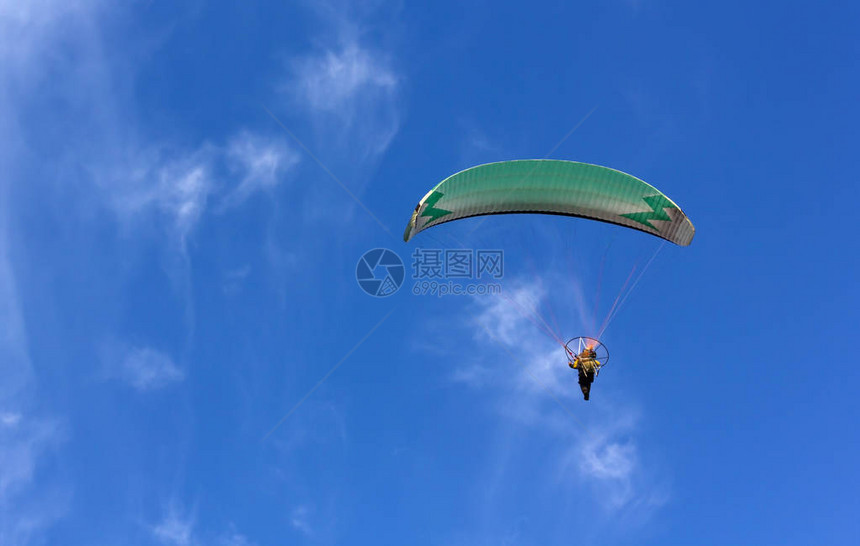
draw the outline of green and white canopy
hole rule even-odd
[[[676,204],[654,187],[635,177],[610,168],[583,163],[557,160],[516,160],[477,166],[454,174],[437,185],[416,206],[404,234],[404,240],[408,242],[417,233],[433,226],[463,218],[493,214],[524,213],[554,214],[592,219],[640,230],[683,246],[691,244],[695,231],[692,223]]]

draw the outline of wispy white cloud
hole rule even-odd
[[[293,509],[290,516],[290,522],[293,528],[299,531],[306,536],[310,537],[314,535],[313,530],[309,522],[311,511],[309,507],[305,505],[300,505]]]
[[[0,445],[0,470],[0,499],[5,501],[19,492],[32,481],[35,467],[36,453],[54,436],[52,427],[44,423],[32,422],[23,422],[21,413],[12,414],[6,413],[0,429],[0,437],[3,441]]]
[[[206,221],[224,221],[224,216],[216,213],[240,206],[253,194],[270,190],[283,180],[287,171],[298,162],[298,156],[282,140],[268,138],[249,131],[241,131],[234,136],[225,147],[205,143],[195,150],[171,150],[169,155],[162,151],[163,146],[125,148],[103,160],[95,160],[89,169],[102,197],[101,202],[110,209],[129,241],[139,243],[148,240],[163,242],[166,269],[176,294],[183,302],[187,340],[191,341],[195,328],[192,262],[189,246],[199,226]],[[239,288],[241,278],[233,278],[229,286]],[[263,245],[262,252],[270,250]]]
[[[28,385],[32,377],[32,373],[27,345],[27,334],[19,302],[16,279],[9,256],[9,234],[7,228],[8,216],[4,208],[0,210],[0,374],[4,378],[0,385],[0,404],[4,399],[15,398]],[[6,184],[0,186],[0,206],[5,205]]]
[[[173,502],[168,508],[164,516],[160,522],[151,527],[152,534],[160,543],[172,546],[190,546],[197,543],[194,536],[195,518],[189,514],[184,514]]]
[[[33,371],[29,348],[30,343],[17,274],[18,265],[11,249],[20,245],[14,225],[18,204],[11,201],[13,184],[20,183],[21,157],[26,156],[26,147],[21,138],[24,121],[20,102],[35,84],[45,80],[47,72],[41,60],[57,50],[57,45],[68,33],[66,22],[86,18],[95,7],[89,2],[25,2],[3,1],[0,5],[0,169],[4,174],[0,179],[0,544],[16,546],[43,542],[45,530],[67,513],[69,492],[66,487],[44,472],[46,459],[65,441],[66,427],[63,422],[40,412],[39,386]]]
[[[57,421],[28,417],[20,413],[5,412],[0,421],[0,544],[23,545],[37,542],[43,531],[67,512],[69,492],[53,484],[38,480],[39,462],[60,445],[66,435]]]
[[[461,118],[458,123],[460,127],[461,141],[459,148],[459,166],[463,168],[474,165],[505,160],[520,153],[521,146],[514,145],[510,142],[510,138],[522,138],[512,136],[506,132],[497,133],[484,127],[472,119],[468,118]]]
[[[547,395],[547,391],[567,396],[562,382],[570,375],[558,366],[559,358],[563,356],[561,347],[552,343],[547,332],[554,332],[554,327],[542,318],[541,308],[547,292],[539,278],[528,282],[512,282],[507,285],[505,293],[496,297],[476,299],[479,310],[470,320],[477,340],[500,348],[503,356],[500,361],[493,361],[494,388],[505,390],[524,390],[530,393],[529,399],[537,402]],[[464,381],[481,381],[487,379],[486,364],[478,358],[455,371],[454,379]],[[497,372],[500,363],[508,369],[502,375]],[[518,417],[526,419],[529,414],[524,410]]]
[[[456,382],[465,384],[475,388],[485,388],[498,374],[489,367],[477,362],[473,362],[468,364],[459,366],[451,375],[451,379]]]
[[[244,535],[238,532],[232,524],[229,531],[227,532],[216,541],[219,546],[254,546],[254,542],[250,540]]]
[[[474,319],[478,326],[477,334],[482,337],[488,334],[510,347],[521,347],[523,342],[533,338],[523,335],[523,328],[529,327],[529,318],[540,304],[546,293],[540,281],[536,280],[528,283],[509,283],[507,292],[497,297],[476,300],[481,307],[479,312]]]
[[[115,156],[125,158],[119,161],[112,159],[113,163],[91,165],[91,171],[97,184],[105,193],[106,199],[115,212],[120,223],[128,227],[147,225],[154,219],[162,219],[167,222],[151,222],[157,225],[167,225],[167,235],[183,250],[187,240],[204,213],[209,196],[215,189],[212,174],[215,151],[212,146],[204,146],[199,149],[174,159],[167,159],[158,151],[144,151],[134,148],[125,150]]]
[[[185,373],[168,354],[151,347],[129,347],[116,342],[110,342],[102,346],[102,356],[104,367],[104,378],[109,379],[118,379],[128,384],[137,390],[143,392],[149,392],[159,390],[180,382],[184,380]]]
[[[276,186],[283,180],[285,173],[299,163],[301,157],[282,140],[269,138],[246,131],[241,131],[229,141],[226,151],[226,158],[230,172],[238,181],[235,186],[223,199],[222,206],[233,206],[239,204],[256,192],[268,190]]]
[[[0,543],[13,545],[28,544],[39,540],[46,528],[66,513],[66,492],[57,490],[56,483],[42,481],[37,486],[38,468],[51,451],[59,446],[64,438],[63,428],[55,419],[34,417],[34,410],[38,405],[37,388],[28,349],[29,341],[13,265],[10,254],[9,209],[9,180],[5,178],[0,182],[0,379],[0,474]]]
[[[91,1],[66,2],[55,0],[39,0],[27,2],[18,2],[14,0],[0,1],[0,47],[0,56],[5,62],[5,69],[22,76],[36,76],[40,71],[40,66],[31,62],[49,52],[51,44],[64,34],[64,23],[75,17],[86,17],[98,9],[99,2]]]
[[[257,190],[273,187],[300,157],[280,139],[269,138],[245,129],[225,138],[223,146],[206,142],[190,146],[177,146],[174,135],[152,138],[135,129],[140,126],[135,104],[120,91],[129,87],[128,77],[137,69],[111,56],[112,49],[104,43],[111,30],[102,22],[110,6],[97,0],[74,2],[43,0],[34,2],[0,2],[0,75],[3,81],[0,91],[0,127],[5,151],[21,140],[23,116],[45,109],[41,101],[50,100],[74,105],[61,111],[53,122],[70,133],[49,159],[63,167],[69,165],[86,178],[81,202],[93,203],[92,185],[99,189],[97,200],[114,211],[121,225],[137,233],[165,230],[174,249],[184,252],[188,240],[214,201],[235,205]],[[51,85],[45,85],[46,75],[52,75]],[[56,52],[63,51],[73,62]]]
[[[326,140],[357,151],[359,156],[366,159],[377,156],[386,150],[400,127],[400,91],[402,78],[394,68],[391,55],[379,45],[374,46],[360,39],[362,22],[358,20],[346,20],[341,10],[320,10],[320,13],[335,30],[332,41],[313,52],[293,59],[291,76],[283,88],[305,112]]]
[[[167,354],[148,347],[131,349],[125,357],[122,363],[122,377],[135,388],[141,391],[150,391],[160,389],[184,379],[185,374],[173,361]]]
[[[599,505],[607,513],[623,512],[632,519],[640,521],[648,517],[653,510],[663,505],[668,499],[668,486],[653,473],[643,467],[640,450],[636,437],[639,432],[638,412],[616,401],[611,404],[601,404],[600,411],[585,433],[579,436],[559,460],[558,475],[564,479],[583,482],[591,486]]]
[[[0,415],[0,425],[8,427],[14,427],[19,423],[21,419],[21,414],[19,413],[5,412]]]
[[[202,528],[198,523],[195,509],[189,510],[175,499],[167,504],[162,517],[157,523],[148,526],[151,535],[159,543],[168,546],[193,546],[203,544],[210,544],[218,546],[255,546],[254,542],[238,530],[234,524],[230,523],[224,531]]]
[[[164,146],[154,146],[147,149],[133,146],[119,150],[106,162],[94,162],[90,167],[90,171],[121,225],[132,231],[154,225],[164,226],[165,233],[177,249],[184,252],[187,242],[211,208],[217,212],[241,205],[253,194],[269,191],[285,180],[287,173],[299,163],[300,155],[281,139],[268,137],[243,129],[230,137],[224,147],[206,143],[193,150],[172,150],[169,157],[162,150]]]
[[[222,290],[225,295],[234,296],[242,291],[242,289],[252,270],[249,264],[230,270],[224,272],[222,276]]]
[[[320,112],[329,112],[351,121],[362,101],[373,98],[376,93],[385,96],[396,91],[397,79],[382,59],[355,43],[350,43],[337,50],[329,50],[319,55],[302,58],[297,62],[298,92],[305,103],[311,108]]]
[[[585,443],[582,451],[581,468],[583,472],[601,479],[627,479],[635,469],[636,461],[636,446],[629,442],[624,443],[618,442],[607,442],[599,440],[593,440]]]
[[[540,278],[526,282],[509,282],[504,298],[477,299],[478,311],[471,319],[475,337],[484,347],[499,347],[502,351],[490,349],[492,366],[488,365],[482,356],[477,356],[454,372],[452,379],[473,388],[495,393],[497,409],[504,420],[553,434],[558,441],[556,464],[548,467],[551,474],[548,479],[562,486],[586,485],[594,496],[594,502],[609,513],[635,514],[640,523],[655,509],[665,504],[668,498],[668,487],[642,466],[638,434],[638,412],[620,400],[590,400],[589,422],[584,422],[571,410],[581,398],[575,375],[567,368],[561,347],[549,337],[539,333],[545,320],[540,317],[547,292]],[[605,398],[612,394],[600,391]]]
[[[112,30],[100,14],[112,8],[99,0],[66,2],[41,0],[22,2],[0,0],[0,169],[0,183],[0,544],[13,546],[44,543],[46,530],[67,511],[69,493],[57,485],[48,462],[66,437],[66,424],[40,412],[39,385],[30,361],[28,332],[23,295],[36,293],[30,279],[20,277],[18,257],[40,258],[15,229],[23,209],[18,188],[36,188],[44,197],[45,211],[58,201],[62,225],[81,229],[80,212],[89,220],[108,210],[129,237],[125,249],[151,233],[172,243],[164,246],[181,253],[188,271],[188,244],[214,204],[234,194],[238,202],[255,192],[275,186],[297,159],[281,140],[270,140],[249,130],[215,140],[224,146],[205,142],[178,146],[179,134],[151,138],[141,130],[136,104],[125,94],[137,69],[105,38]],[[180,383],[186,374],[168,354],[153,348],[138,346],[119,351],[110,362],[110,375],[142,391],[151,391]],[[146,527],[155,539],[166,544],[195,545],[195,519],[174,509],[156,524]],[[249,544],[239,532],[225,535],[232,545]],[[50,173],[38,181],[21,173]]]

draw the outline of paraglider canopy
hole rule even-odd
[[[617,170],[590,164],[557,160],[516,160],[476,166],[453,175],[438,184],[416,206],[404,233],[404,241],[408,242],[415,234],[427,228],[454,220],[476,216],[515,213],[553,214],[594,219],[646,232],[682,246],[690,245],[695,232],[692,223],[676,204],[654,187],[637,178]]]

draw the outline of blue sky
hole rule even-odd
[[[858,5],[851,3],[529,2],[430,2],[185,3],[41,2],[0,2],[0,526],[1,544],[267,545],[272,544],[855,544],[860,538],[857,406],[858,243],[852,227],[858,194]],[[693,245],[681,249],[628,229],[559,217],[499,216],[433,228],[406,245],[399,237],[417,200],[437,181],[470,165],[542,156],[608,165],[651,182],[680,204],[698,228]],[[391,298],[371,299],[355,284],[355,263],[368,248],[389,247],[409,262],[414,247],[460,246],[505,250],[504,297],[420,297],[410,294],[411,280]],[[519,309],[534,307],[565,337],[581,335],[606,313],[633,267],[660,251],[603,336],[613,355],[586,404],[558,346]]]

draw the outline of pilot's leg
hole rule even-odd
[[[591,383],[587,374],[580,368],[579,373],[579,384],[581,388],[585,401],[589,400],[590,387]]]

